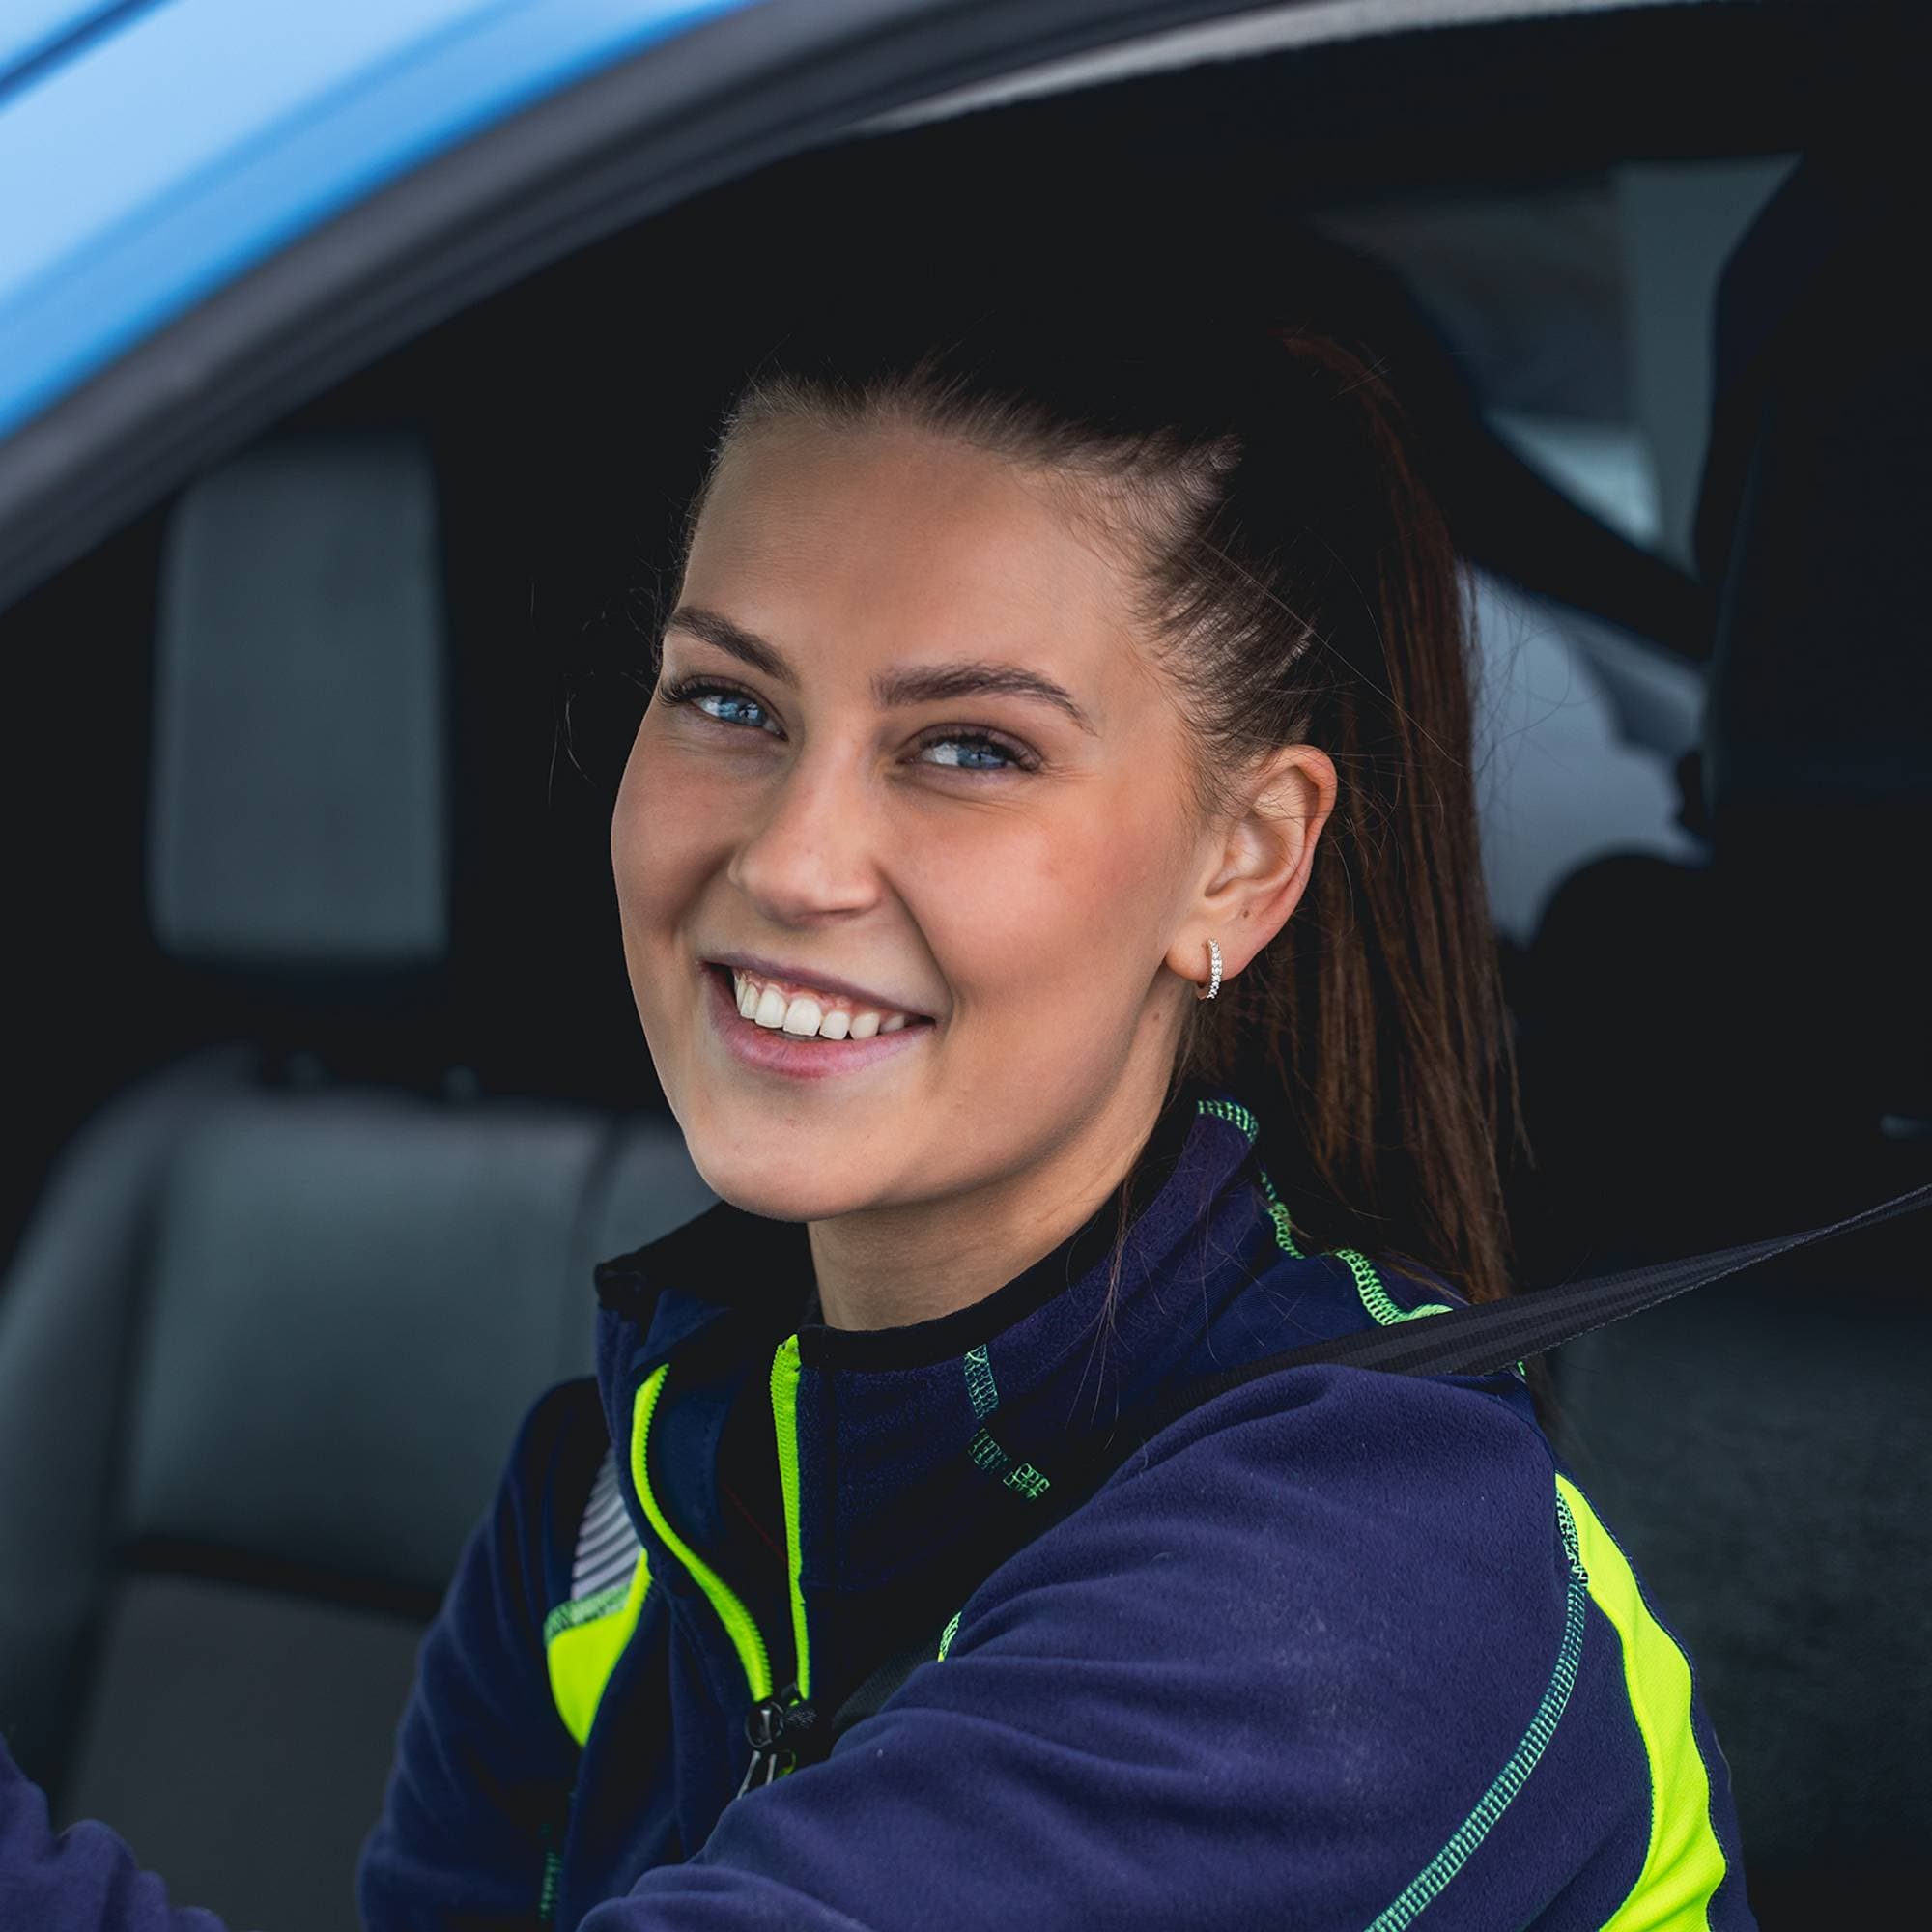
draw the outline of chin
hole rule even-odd
[[[687,1149],[701,1179],[719,1198],[747,1212],[778,1220],[799,1222],[827,1220],[879,1204],[876,1189],[861,1189],[841,1183],[819,1167],[747,1144],[737,1137],[686,1130]]]

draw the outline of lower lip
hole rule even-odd
[[[740,1063],[754,1069],[802,1080],[820,1079],[858,1071],[918,1047],[933,1029],[929,1021],[910,1021],[903,1029],[864,1039],[828,1040],[821,1037],[786,1035],[781,1029],[763,1028],[740,1014],[732,995],[730,978],[713,966],[700,968],[709,984],[708,1001],[712,1019],[724,1045]]]

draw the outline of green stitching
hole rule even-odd
[[[1290,1216],[1265,1170],[1257,1169],[1279,1247],[1293,1259],[1306,1259],[1294,1238]]]
[[[1356,1250],[1339,1249],[1331,1252],[1347,1264],[1354,1280],[1359,1296],[1365,1309],[1378,1324],[1388,1325],[1424,1316],[1451,1312],[1447,1304],[1426,1303],[1406,1311],[1391,1298],[1372,1264]]]
[[[545,1853],[538,1911],[539,1922],[547,1926],[554,1921],[562,1863],[561,1854],[554,1849]]]
[[[952,1643],[958,1631],[963,1612],[955,1612],[942,1633],[938,1646],[936,1661],[944,1661],[947,1657]]]
[[[1364,1256],[1350,1248],[1330,1251],[1350,1268],[1365,1311],[1381,1326],[1432,1314],[1452,1312],[1449,1304],[1430,1303],[1405,1310],[1389,1296],[1377,1271]],[[1290,1213],[1264,1168],[1256,1169],[1279,1248],[1290,1257],[1298,1260],[1308,1258],[1294,1237]],[[1237,1103],[1204,1099],[1198,1103],[1199,1112],[1229,1121],[1242,1128],[1252,1144],[1258,1136],[1258,1123],[1252,1112]]]
[[[1554,1670],[1533,1719],[1511,1758],[1446,1845],[1389,1906],[1370,1925],[1367,1932],[1401,1932],[1457,1875],[1533,1772],[1555,1730],[1576,1679],[1581,1650],[1588,1578],[1581,1561],[1576,1526],[1571,1511],[1559,1491],[1555,1498],[1557,1518],[1571,1572],[1567,1592],[1565,1629]]]
[[[982,1427],[968,1445],[967,1454],[976,1466],[987,1475],[995,1477],[1029,1500],[1035,1500],[1050,1487],[1050,1480],[1029,1463],[1014,1463],[1010,1455]]]
[[[1049,1479],[1028,1463],[1022,1463],[1007,1473],[1003,1480],[1007,1486],[1022,1494],[1029,1500],[1035,1500],[1050,1487]]]
[[[569,1601],[553,1608],[546,1617],[542,1631],[542,1639],[546,1647],[562,1632],[606,1616],[622,1607],[629,1594],[630,1578],[580,1600]]]
[[[968,1444],[967,1456],[981,1472],[994,1477],[1029,1500],[1035,1500],[1050,1487],[1050,1480],[1028,1462],[1014,1464],[1012,1457],[981,1427]],[[999,1397],[985,1344],[969,1350],[962,1359],[968,1393],[977,1419],[982,1423],[999,1406]]]
[[[998,1391],[988,1358],[987,1346],[982,1344],[967,1352],[963,1360],[967,1388],[976,1419],[982,1421],[999,1406]]]
[[[1236,1102],[1212,1099],[1204,1099],[1197,1102],[1197,1115],[1207,1115],[1228,1122],[1241,1130],[1252,1145],[1258,1137],[1259,1123],[1253,1112]]]

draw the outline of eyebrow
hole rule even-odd
[[[965,661],[893,669],[875,674],[871,682],[874,700],[882,709],[989,695],[1030,697],[1059,709],[1085,731],[1096,734],[1097,727],[1070,694],[1055,680],[1022,667],[996,663]],[[768,640],[717,612],[687,604],[674,611],[665,628],[680,628],[777,681],[796,686],[796,675],[782,653]]]

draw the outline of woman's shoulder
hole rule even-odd
[[[1521,1378],[1512,1372],[1483,1377],[1417,1378],[1327,1363],[1283,1369],[1214,1396],[1162,1428],[1122,1463],[1093,1500],[1109,1494],[1122,1511],[1159,1511],[1182,1497],[1195,1497],[1204,1526],[1240,1540],[1297,1540],[1316,1526],[1354,1522],[1359,1536],[1472,1536],[1492,1546],[1506,1519],[1549,1525],[1557,1467]]]
[[[1650,1618],[1628,1566],[1505,1378],[1430,1379],[1326,1366],[1285,1371],[1219,1396],[1156,1435],[1085,1503],[998,1572],[963,1609],[945,1663],[923,1675],[923,1698],[1049,1740],[1078,1737],[1083,1766],[1098,1764],[1122,1786],[1116,1814],[1153,1815],[1124,1766],[1159,1765],[1163,1790],[1216,1793],[1211,1818],[1241,1858],[1212,1861],[1217,1877],[1260,1858],[1276,1885],[1349,1900],[1355,1923],[1454,1886],[1463,1924],[1523,1923],[1560,1899],[1562,1923],[1601,1924],[1646,1874],[1666,1890],[1721,1886],[1733,1841],[1729,1795],[1681,1654]],[[1672,1766],[1670,1857],[1651,1874],[1658,1762]],[[1624,1662],[1636,1647],[1668,1693],[1634,1712]],[[1714,1923],[1747,1923],[1734,1898]]]
[[[1380,1653],[1358,1648],[1362,1633],[1400,1627],[1447,1634],[1507,1676],[1514,1653],[1547,1654],[1563,1623],[1569,1573],[1561,1526],[1557,1463],[1515,1377],[1416,1378],[1322,1364],[1269,1375],[1211,1398],[1142,1442],[1088,1498],[991,1575],[965,1609],[961,1634],[981,1615],[1082,1617],[1075,1600],[1091,1591],[1089,1611],[1152,1655],[1192,1643],[1218,1618],[1233,1665],[1252,1652],[1279,1658],[1291,1635],[1305,1664],[1324,1643],[1323,1671],[1350,1677]]]
[[[568,1582],[582,1519],[611,1457],[609,1428],[594,1378],[580,1377],[555,1384],[535,1399],[519,1427],[499,1477],[495,1517],[504,1548],[500,1554],[530,1579],[533,1592],[547,1603]]]
[[[595,1378],[582,1375],[554,1384],[536,1397],[526,1411],[514,1439],[507,1473],[548,1487],[561,1479],[567,1484],[581,1478],[586,1488],[611,1447],[609,1429]]]

